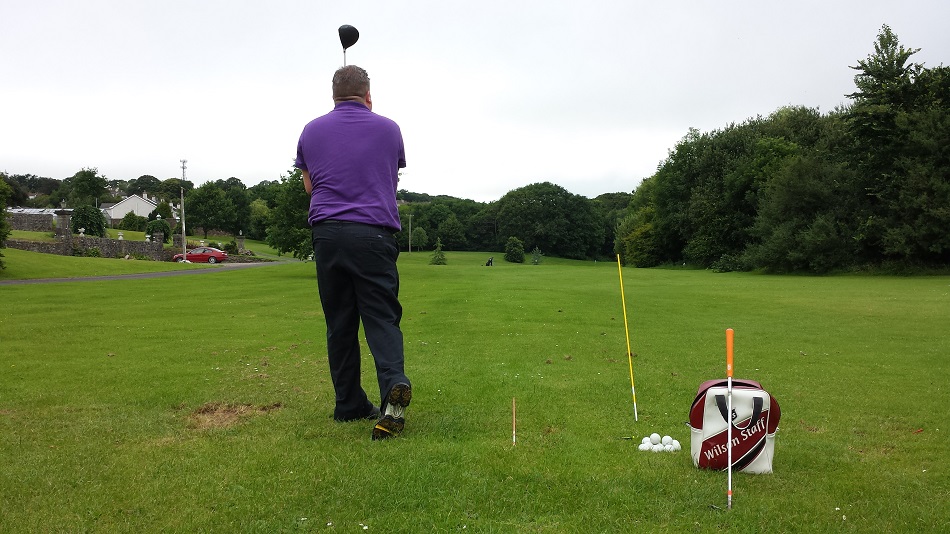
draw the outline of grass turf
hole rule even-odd
[[[408,372],[415,385],[404,436],[388,442],[370,442],[371,423],[336,423],[331,420],[333,394],[326,368],[324,333],[312,263],[292,262],[202,276],[0,287],[0,451],[7,460],[0,470],[0,531],[309,531],[337,527],[345,530],[534,532],[689,531],[786,531],[831,532],[944,531],[950,528],[950,453],[946,424],[950,302],[950,277],[809,277],[624,269],[640,421],[633,418],[616,264],[545,259],[541,265],[483,264],[487,254],[448,253],[448,266],[428,266],[430,254],[417,252],[400,258]],[[761,381],[783,407],[773,475],[734,477],[734,510],[725,512],[725,474],[696,470],[688,454],[687,411],[700,381],[724,375],[724,330],[729,326],[736,330],[736,376]],[[669,455],[638,452],[638,438],[653,432],[675,436],[687,450]],[[42,262],[77,261],[56,269],[91,269],[80,265],[108,262],[150,267],[160,263],[42,256]],[[369,354],[364,356],[364,384],[372,399],[377,395]],[[13,272],[35,254],[4,249]],[[518,444],[511,445],[511,397],[518,402]]]

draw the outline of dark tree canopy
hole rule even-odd
[[[890,28],[884,25],[874,45],[875,53],[858,62],[853,105],[824,114],[809,108],[785,107],[764,118],[759,117],[707,133],[691,130],[670,153],[656,173],[635,191],[629,209],[617,230],[614,248],[628,264],[644,266],[684,262],[717,270],[760,269],[771,271],[808,271],[818,273],[877,265],[950,266],[950,120],[950,72],[946,67],[926,68],[909,60],[917,50],[904,48]]]
[[[569,193],[564,188],[548,182],[530,185],[510,191],[498,201],[499,234],[518,237],[528,249],[539,248],[546,254],[557,256],[582,259],[595,256],[603,242],[604,226],[587,198]]]

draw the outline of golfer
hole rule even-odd
[[[301,170],[305,189],[310,196],[309,214],[319,294],[326,321],[329,368],[336,395],[334,417],[337,421],[378,420],[372,432],[373,440],[391,438],[402,431],[405,423],[404,412],[411,399],[411,384],[404,372],[404,345],[400,325],[402,308],[398,299],[399,277],[396,264],[398,249],[393,233],[401,230],[396,201],[398,170],[406,166],[404,146],[400,128],[394,121],[373,113],[369,77],[364,69],[350,64],[335,71],[332,82],[333,110],[307,123],[299,138],[295,166]],[[361,320],[367,342],[374,359],[380,395],[379,409],[369,401],[360,381],[361,358],[358,333]]]

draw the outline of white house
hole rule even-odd
[[[157,203],[151,200],[135,195],[131,195],[116,203],[105,203],[101,204],[100,208],[106,218],[116,224],[122,220],[124,216],[131,212],[139,216],[146,217],[157,208]]]

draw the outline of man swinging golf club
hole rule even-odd
[[[399,277],[396,265],[398,249],[393,233],[401,229],[396,200],[399,169],[405,167],[405,151],[400,129],[392,120],[373,113],[369,78],[365,70],[354,64],[337,69],[332,82],[334,110],[307,123],[299,138],[295,166],[301,170],[305,189],[310,196],[309,216],[320,298],[326,321],[329,368],[336,395],[334,417],[337,421],[378,419],[372,432],[373,440],[390,438],[402,432],[405,423],[404,412],[411,399],[411,385],[404,371],[404,347],[400,324],[402,309],[398,299]],[[381,402],[380,409],[371,404],[360,382],[360,351],[358,335],[361,320],[369,348],[374,358]]]

